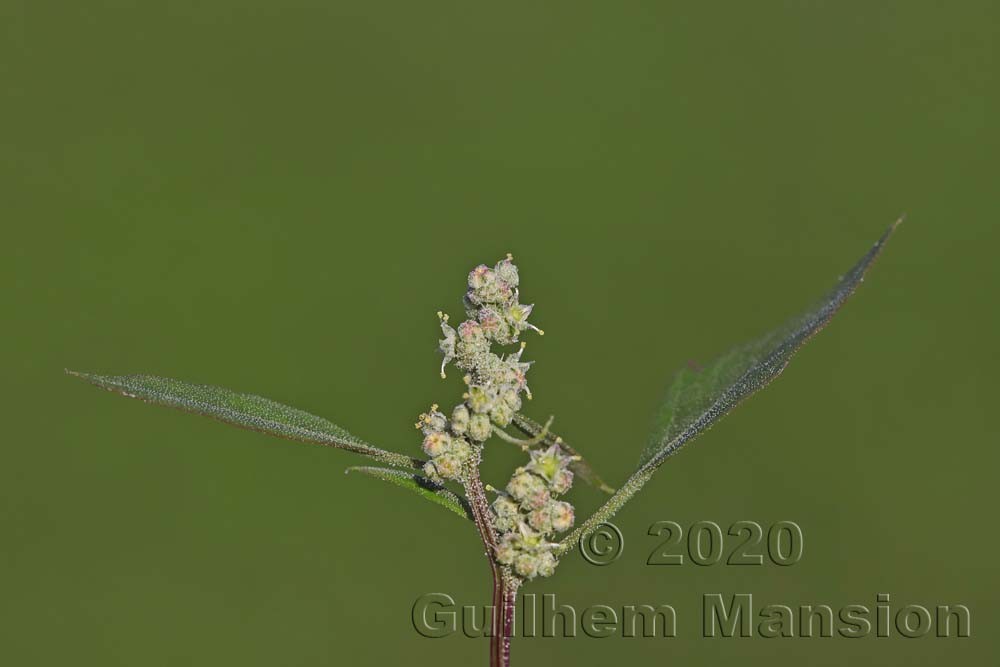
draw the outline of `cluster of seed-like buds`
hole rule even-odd
[[[422,414],[417,425],[425,434],[423,449],[431,459],[425,466],[425,473],[433,479],[461,479],[464,466],[474,452],[473,447],[481,446],[493,432],[493,423],[500,427],[508,426],[521,406],[520,392],[528,392],[525,375],[531,364],[521,361],[524,343],[516,352],[500,357],[491,350],[493,343],[504,345],[517,342],[519,334],[527,328],[538,329],[526,321],[532,307],[518,303],[518,271],[510,255],[491,268],[481,265],[470,272],[464,301],[468,318],[455,329],[449,324],[447,315],[439,313],[444,338],[439,343],[443,358],[440,375],[445,376],[445,367],[450,361],[466,372],[467,391],[449,419],[433,407],[430,413]]]
[[[437,405],[433,405],[428,413],[421,414],[416,425],[424,434],[422,449],[431,458],[424,466],[425,475],[433,479],[461,480],[465,465],[473,455],[473,449],[468,440],[463,436],[465,429],[456,427],[457,421],[450,422],[439,410]],[[456,414],[460,411],[457,407]]]
[[[551,540],[555,533],[563,532],[572,527],[574,520],[574,506],[557,498],[569,490],[573,481],[573,473],[568,467],[573,458],[564,454],[557,443],[548,448],[530,452],[531,460],[526,466],[517,469],[507,485],[505,493],[501,493],[493,504],[495,525],[500,535],[496,556],[500,563],[511,566],[518,575],[526,579],[550,576],[557,565],[551,549],[556,546]]]
[[[520,334],[527,329],[543,332],[527,321],[533,306],[519,303],[518,270],[509,255],[491,268],[482,264],[470,272],[464,301],[467,319],[453,329],[446,314],[438,313],[444,338],[438,343],[443,356],[441,375],[445,378],[445,367],[452,362],[466,373],[464,379],[468,389],[449,420],[433,406],[431,412],[421,416],[417,425],[425,434],[424,451],[430,458],[423,470],[432,479],[461,479],[471,457],[478,457],[482,445],[495,430],[508,426],[521,407],[521,391],[531,398],[525,377],[531,363],[521,361],[524,343],[514,352],[501,356],[492,351],[493,344],[510,345],[518,343]],[[495,558],[524,579],[552,575],[557,562],[551,537],[572,527],[574,519],[573,506],[557,498],[571,488],[574,474],[567,467],[573,459],[563,453],[557,443],[547,449],[532,451],[530,463],[516,470],[506,488],[493,503],[493,522],[499,538]]]
[[[518,269],[509,255],[491,268],[482,264],[471,271],[468,278],[468,289],[464,299],[467,317],[456,329],[451,326],[446,315],[439,314],[444,338],[439,342],[443,358],[441,372],[444,377],[446,364],[453,361],[457,367],[468,372],[470,385],[493,389],[498,396],[503,396],[506,389],[512,389],[515,395],[527,390],[525,374],[530,364],[520,362],[521,351],[502,357],[491,351],[491,344],[508,345],[517,343],[521,332],[530,328],[542,334],[541,330],[527,322],[533,306],[519,303],[518,285],[519,281]]]

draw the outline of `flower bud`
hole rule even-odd
[[[495,515],[495,525],[498,531],[504,533],[508,533],[514,530],[520,520],[520,516],[517,504],[507,496],[500,496],[493,502],[493,508]]]
[[[433,458],[437,458],[449,450],[451,443],[451,438],[447,433],[441,432],[431,432],[423,439],[423,451],[429,456]]]
[[[485,414],[477,414],[470,417],[468,431],[471,438],[476,441],[482,442],[488,439],[491,433],[491,427],[489,419]]]
[[[501,395],[501,400],[510,408],[512,412],[517,412],[522,406],[522,401],[516,389],[510,388],[503,391]]]
[[[551,498],[551,495],[548,489],[543,486],[534,492],[522,502],[525,509],[535,509],[543,507],[548,503]]]
[[[551,552],[546,551],[539,554],[538,555],[537,575],[541,577],[547,577],[553,574],[557,564],[557,561]]]
[[[465,342],[470,343],[484,342],[486,337],[484,330],[477,322],[470,320],[466,320],[459,325],[457,332],[459,339]]]
[[[475,369],[482,363],[481,356],[490,354],[490,345],[480,326],[476,322],[466,321],[458,328],[458,340],[455,347],[455,354],[458,359],[457,364],[461,368],[470,370]]]
[[[438,474],[445,479],[455,480],[461,478],[462,465],[457,457],[449,453],[444,454],[435,458],[433,462]]]
[[[490,269],[485,272],[474,270],[470,277],[470,288],[466,294],[466,301],[472,305],[472,309],[490,304],[506,305],[515,299],[515,290],[505,282],[497,280],[496,274]]]
[[[506,326],[500,314],[493,308],[489,306],[485,306],[478,310],[477,316],[479,323],[484,335],[492,339],[502,327]]]
[[[498,516],[516,516],[518,512],[518,505],[506,495],[499,495],[494,501],[492,505],[494,510]]]
[[[539,560],[537,556],[527,553],[520,553],[514,563],[515,572],[520,576],[526,579],[533,579],[538,573]]]
[[[516,544],[516,537],[512,534],[508,532],[500,541],[496,548],[496,558],[499,563],[508,565],[512,564],[518,555],[518,550]]]
[[[474,290],[479,290],[487,287],[495,283],[496,279],[496,273],[485,265],[481,264],[472,270],[468,277],[468,287]]]
[[[513,262],[510,254],[506,258],[497,263],[495,267],[495,273],[498,279],[510,286],[512,288],[517,288],[519,281],[519,275],[517,267]]]
[[[548,506],[543,507],[533,510],[529,513],[527,519],[530,526],[534,529],[541,532],[547,533],[552,531],[552,522]]]
[[[498,281],[496,288],[497,296],[496,301],[500,303],[508,303],[517,299],[517,291],[504,281]]]
[[[495,424],[502,427],[509,425],[512,421],[514,412],[508,403],[501,401],[497,401],[493,405],[490,411],[490,417]]]
[[[433,405],[429,413],[423,413],[419,416],[419,420],[418,424],[425,435],[428,435],[432,433],[444,431],[447,426],[447,420],[444,414],[437,410],[438,405]]]
[[[472,448],[468,441],[461,437],[452,439],[450,451],[450,454],[456,457],[459,461],[464,462],[469,460],[472,455]]]
[[[470,417],[468,409],[464,404],[459,404],[453,411],[451,421],[451,430],[457,435],[463,435],[467,430]]]
[[[526,502],[533,499],[542,492],[547,492],[544,482],[537,476],[525,471],[515,472],[507,486],[507,492],[517,501],[523,505]]]
[[[486,337],[490,340],[503,344],[508,344],[516,338],[516,330],[512,330],[508,322],[502,314],[492,306],[484,305],[478,310],[477,317],[481,327]]]
[[[552,529],[557,532],[563,532],[572,527],[575,519],[573,506],[566,502],[562,501],[552,501],[548,507]]]
[[[553,494],[560,495],[565,493],[571,488],[575,474],[570,469],[560,469],[555,472],[550,482],[550,489]]]
[[[478,385],[474,385],[469,387],[467,403],[472,412],[479,414],[487,413],[492,407],[496,397],[496,393],[494,389]]]

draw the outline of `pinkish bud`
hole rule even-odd
[[[468,276],[468,286],[474,290],[479,290],[494,284],[496,280],[496,275],[493,270],[486,266],[481,264],[473,269]]]
[[[572,471],[567,469],[560,469],[553,474],[550,484],[550,488],[553,494],[561,495],[569,491],[573,483],[574,475]]]
[[[575,519],[573,506],[563,501],[554,501],[548,507],[552,529],[558,532],[563,532],[572,527]]]
[[[422,448],[427,455],[433,458],[437,458],[449,450],[451,443],[451,438],[447,433],[441,432],[430,432],[424,439]]]
[[[538,531],[546,533],[551,532],[552,528],[552,521],[548,507],[541,507],[530,512],[527,517],[528,523],[532,528]]]

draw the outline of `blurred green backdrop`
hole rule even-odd
[[[437,378],[437,309],[459,314],[466,270],[512,251],[522,269],[523,295],[548,335],[530,341],[534,417],[556,414],[558,429],[616,484],[633,468],[669,373],[773,327],[827,289],[902,211],[910,216],[855,299],[771,387],[684,451],[615,519],[627,539],[623,558],[602,569],[571,556],[554,578],[527,588],[578,606],[670,602],[680,615],[677,639],[515,639],[513,664],[878,665],[992,664],[997,652],[996,430],[987,423],[997,401],[996,289],[999,10],[993,2],[517,3],[420,2],[8,2],[0,2],[0,181],[4,432],[0,470],[0,663],[11,665],[180,665],[485,664],[485,641],[419,638],[410,625],[410,605],[424,592],[447,591],[463,604],[487,603],[488,572],[471,524],[374,481],[341,473],[360,460],[346,453],[282,441],[116,398],[62,375],[63,367],[114,373],[149,372],[255,392],[325,415],[374,443],[417,454],[413,417],[431,402],[453,403],[459,380]],[[876,593],[890,592],[894,605],[963,603],[973,611],[970,639],[701,639],[700,595],[751,591],[762,602],[874,605]],[[795,567],[648,567],[650,522],[798,521],[806,538],[804,558]],[[491,448],[486,476],[499,484],[520,457],[502,443]],[[580,485],[572,496],[584,514],[601,498]]]

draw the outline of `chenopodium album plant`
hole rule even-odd
[[[490,665],[509,665],[514,603],[523,582],[553,575],[561,558],[623,506],[647,482],[664,461],[746,398],[778,376],[800,346],[822,328],[855,290],[899,222],[897,221],[812,309],[762,339],[734,349],[701,369],[685,368],[672,381],[652,435],[635,470],[616,491],[603,482],[572,447],[549,430],[551,419],[543,425],[521,413],[523,398],[532,398],[526,377],[532,362],[523,361],[525,333],[544,333],[528,320],[534,307],[520,303],[520,274],[510,255],[493,266],[479,265],[470,272],[464,302],[466,319],[454,328],[448,315],[438,312],[443,337],[440,342],[442,378],[451,364],[461,372],[466,386],[460,401],[447,411],[434,404],[418,421],[425,460],[375,447],[327,420],[255,395],[146,375],[107,376],[70,372],[96,385],[134,398],[210,416],[231,424],[291,439],[341,448],[373,459],[383,465],[349,468],[402,487],[472,520],[480,535],[493,576]],[[527,458],[501,490],[484,484],[478,472],[488,443],[495,437],[521,447]],[[602,507],[568,534],[577,522],[573,505],[565,499],[577,475],[610,495]],[[525,437],[510,435],[511,426]]]

